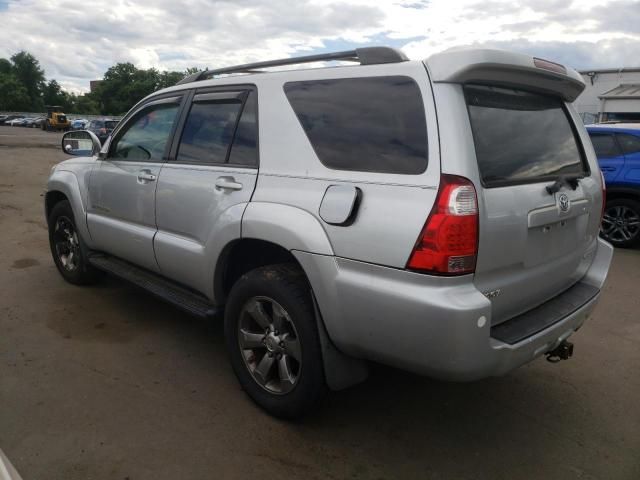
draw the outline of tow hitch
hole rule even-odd
[[[562,360],[567,360],[572,357],[573,353],[574,346],[572,343],[565,340],[560,343],[556,348],[546,353],[546,360],[552,363],[556,363]]]

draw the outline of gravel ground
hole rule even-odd
[[[227,361],[220,325],[202,323],[117,280],[108,280],[96,287],[80,288],[64,283],[50,259],[41,195],[50,166],[66,158],[59,148],[60,134],[0,126],[0,252],[0,358],[0,446],[26,480],[145,479],[386,479],[640,479],[640,250],[616,251],[608,283],[592,319],[573,338],[576,348],[574,359],[554,365],[540,359],[506,376],[469,384],[445,384],[376,365],[367,383],[330,396],[315,415],[298,424],[274,420],[257,409],[241,391]]]

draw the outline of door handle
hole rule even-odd
[[[216,189],[239,190],[241,190],[243,186],[241,183],[235,181],[234,177],[220,177],[216,180],[215,185]]]
[[[151,182],[155,181],[157,179],[156,175],[152,174],[150,170],[144,169],[139,172],[137,178],[140,183]]]

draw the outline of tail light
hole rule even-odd
[[[460,275],[474,272],[476,263],[478,240],[478,208],[476,192],[471,181],[463,177],[451,175],[442,175],[440,185],[435,204],[424,226],[407,264],[408,269],[429,273],[444,275]]]
[[[602,222],[605,211],[606,199],[606,185],[604,176],[602,172],[603,171],[600,171],[602,190],[602,197],[601,218],[601,224]]]

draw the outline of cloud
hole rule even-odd
[[[27,50],[39,58],[48,78],[55,78],[65,87],[78,91],[87,90],[89,80],[101,78],[107,68],[117,62],[130,61],[142,68],[183,70],[189,67],[209,68],[247,62],[371,44],[388,44],[400,47],[412,58],[423,58],[442,50],[465,45],[498,47],[531,53],[582,68],[640,65],[640,0],[581,0],[570,2],[563,0],[502,1],[492,0],[393,0],[373,2],[369,0],[182,0],[113,0],[109,2],[80,2],[68,0],[0,0],[0,57],[8,57],[20,50]]]

